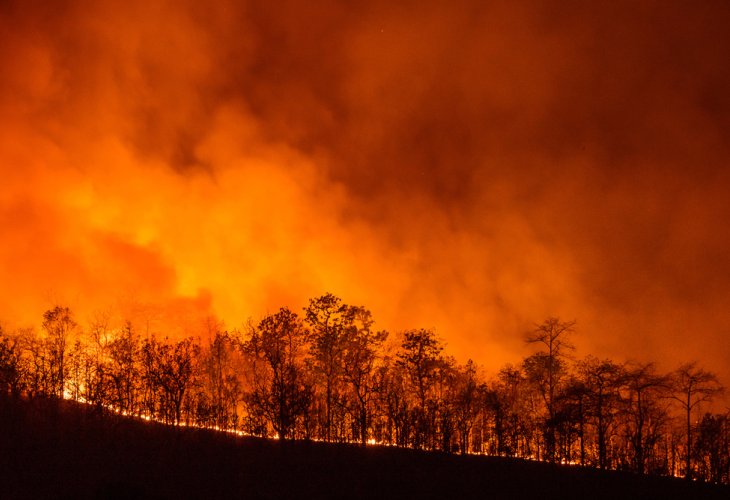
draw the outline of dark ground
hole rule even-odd
[[[14,401],[0,400],[0,498],[402,498],[517,498],[556,499],[583,498],[592,499],[687,498],[730,499],[730,487],[691,483],[679,479],[652,477],[489,457],[457,456],[391,448],[299,442],[281,442],[252,438],[237,438],[220,433],[191,429],[178,429],[109,416],[101,418],[86,407],[68,403]]]

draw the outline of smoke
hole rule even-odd
[[[668,369],[685,359],[698,359],[727,378],[730,263],[726,230],[730,116],[728,52],[730,11],[723,2],[690,3],[474,2],[219,2],[212,8],[196,2],[5,2],[0,8],[0,320],[32,324],[55,302],[68,303],[82,320],[107,307],[160,334],[197,333],[212,315],[232,327],[286,304],[295,308],[327,290],[372,309],[381,328],[435,327],[459,360],[472,357],[492,368],[526,354],[521,335],[550,314],[577,320],[581,354],[660,360]]]

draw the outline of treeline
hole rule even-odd
[[[444,344],[432,330],[416,329],[394,334],[375,329],[370,310],[345,304],[331,293],[310,300],[301,315],[285,307],[238,331],[215,330],[205,342],[192,337],[176,341],[141,335],[128,323],[112,329],[106,321],[95,321],[82,330],[67,307],[57,307],[44,313],[41,333],[30,329],[0,333],[0,392],[3,398],[65,397],[86,403],[103,414],[110,411],[171,423],[231,430],[264,437],[385,444],[455,453],[478,453],[676,476],[730,484],[730,413],[701,413],[722,389],[715,375],[689,362],[671,373],[659,373],[653,363],[621,363],[589,357],[576,360],[570,340],[575,324],[550,317],[526,336],[526,342],[538,348],[517,366],[505,365],[495,377],[487,378],[472,360],[462,365],[444,353]]]

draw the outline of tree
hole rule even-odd
[[[655,436],[651,435],[659,428],[655,425],[662,418],[663,410],[657,406],[659,400],[666,392],[669,382],[666,376],[657,374],[654,363],[635,363],[626,370],[624,379],[628,397],[626,403],[626,409],[629,420],[627,430],[630,444],[633,454],[632,458],[635,471],[641,474],[646,473],[646,464],[647,452],[653,443]]]
[[[309,333],[311,362],[315,373],[320,377],[324,385],[324,439],[330,441],[332,437],[331,433],[333,424],[333,408],[335,400],[339,399],[339,382],[342,375],[346,333],[352,320],[352,314],[348,305],[342,303],[341,299],[330,293],[310,300],[309,305],[304,309],[305,315],[305,320],[311,329]]]
[[[65,357],[67,350],[67,344],[72,333],[76,328],[78,324],[74,321],[72,311],[67,307],[56,306],[52,309],[47,311],[43,314],[43,328],[47,335],[47,340],[52,368],[52,383],[53,387],[52,391],[54,395],[60,398],[64,397],[66,370]]]
[[[358,426],[360,440],[363,445],[367,442],[369,418],[369,406],[376,383],[375,368],[378,357],[378,352],[388,335],[387,331],[373,331],[371,327],[373,323],[370,311],[360,307],[348,308],[343,350],[343,376],[346,382],[350,385],[356,409],[356,418]]]
[[[692,453],[692,438],[691,411],[701,403],[710,401],[723,389],[715,374],[697,367],[697,361],[680,365],[673,375],[673,392],[672,396],[680,405],[686,416],[686,439],[685,462],[685,478],[692,479],[691,457]]]
[[[697,438],[693,444],[693,452],[698,468],[697,472],[700,477],[715,483],[730,482],[730,414],[714,414],[706,413],[699,423],[697,430]]]
[[[429,439],[431,447],[447,452],[451,452],[453,448],[453,439],[456,433],[455,411],[457,394],[458,367],[453,357],[449,356],[441,356],[435,367],[433,381],[433,395],[429,405],[429,410],[427,414],[428,420],[426,429],[430,432]]]
[[[21,392],[22,371],[20,355],[21,355],[17,339],[6,335],[0,325],[0,397],[9,394],[15,397],[19,396]]]
[[[409,443],[410,423],[409,419],[410,409],[409,400],[407,396],[407,376],[404,368],[389,356],[385,356],[381,365],[376,371],[377,383],[378,405],[386,420],[383,435],[388,442],[401,446],[405,446]]]
[[[456,414],[457,430],[459,434],[459,448],[462,454],[464,454],[470,451],[470,437],[472,429],[485,404],[486,386],[479,382],[477,375],[477,369],[475,364],[470,358],[465,365],[457,370],[455,398],[454,405]]]
[[[563,458],[570,463],[573,459],[572,452],[574,436],[578,436],[579,456],[579,463],[584,466],[586,457],[586,427],[589,391],[585,383],[580,379],[571,375],[559,393],[556,403],[555,427],[559,434],[560,447]]]
[[[110,312],[99,312],[94,315],[89,324],[84,339],[79,338],[74,343],[70,353],[71,369],[71,394],[74,399],[82,398],[86,403],[94,405],[97,411],[102,412],[105,405],[113,405],[113,387],[109,373],[108,353],[110,329]]]
[[[607,442],[610,436],[619,409],[620,397],[619,391],[623,383],[623,368],[610,360],[599,360],[592,357],[589,357],[578,363],[578,375],[583,382],[587,391],[587,414],[596,430],[596,442],[598,450],[598,467],[604,469],[608,467],[607,450]]]
[[[530,440],[527,434],[527,426],[525,422],[530,416],[524,403],[525,384],[526,380],[522,371],[511,365],[506,365],[499,372],[496,380],[492,382],[485,395],[486,399],[485,404],[491,414],[493,422],[493,433],[496,440],[496,447],[488,451],[499,456],[514,456],[519,454],[530,456],[529,445]],[[525,445],[521,451],[520,443],[521,439]]]
[[[193,364],[199,353],[199,345],[191,338],[187,338],[172,344],[158,341],[153,337],[143,342],[142,349],[142,364],[144,371],[144,377],[153,389],[153,394],[163,397],[159,408],[165,421],[171,421],[177,425],[181,422],[183,399],[192,382],[194,368]]]
[[[101,411],[104,404],[108,403],[107,379],[104,364],[100,358],[95,355],[90,346],[77,339],[68,353],[66,363],[69,367],[66,388],[66,394],[76,401],[82,401],[94,406],[97,411]]]
[[[565,351],[574,349],[568,338],[574,331],[575,321],[563,322],[554,317],[550,317],[531,332],[526,335],[525,340],[527,344],[541,344],[544,349],[526,360],[525,366],[529,378],[539,386],[547,412],[547,418],[545,424],[546,453],[552,462],[555,458],[555,398],[560,379],[564,372],[562,360],[565,356]]]
[[[210,401],[210,411],[213,425],[223,429],[236,424],[238,420],[236,411],[240,396],[241,388],[234,363],[237,353],[238,339],[227,332],[217,329],[201,357],[201,363],[202,389]]]
[[[47,343],[42,339],[38,337],[32,329],[28,328],[18,332],[17,339],[21,352],[20,362],[24,372],[23,386],[28,396],[33,397],[41,395],[47,396],[51,394],[55,388],[55,384],[52,383],[51,368],[47,351]]]
[[[281,308],[278,313],[264,317],[257,327],[249,332],[249,337],[244,343],[244,350],[253,359],[253,389],[248,395],[249,404],[262,413],[281,439],[286,439],[292,436],[297,418],[305,414],[308,409],[311,398],[311,389],[305,382],[302,361],[306,344],[307,332],[297,314],[286,308]]]
[[[137,391],[139,387],[139,360],[141,352],[139,337],[134,330],[130,321],[126,321],[122,327],[107,344],[108,358],[108,367],[107,372],[110,379],[111,398],[115,407],[122,412],[136,413],[139,409],[137,405]]]
[[[431,392],[437,373],[438,366],[441,361],[441,352],[444,346],[432,330],[420,329],[405,331],[400,351],[397,356],[397,364],[403,367],[412,390],[415,394],[417,402],[416,415],[415,443],[416,447],[423,446],[430,436],[430,429],[428,414]]]

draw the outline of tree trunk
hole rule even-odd
[[[691,406],[690,395],[688,392],[686,421],[687,439],[685,461],[685,477],[688,481],[692,479],[691,462]]]

